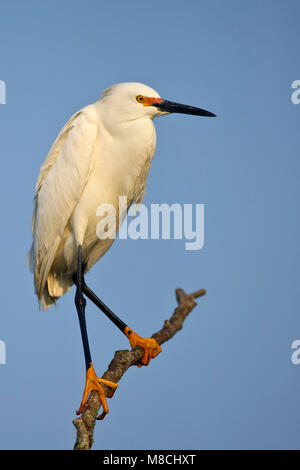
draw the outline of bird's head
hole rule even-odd
[[[178,113],[195,115],[200,116],[215,117],[215,114],[200,108],[177,103],[163,99],[155,90],[144,84],[131,82],[116,84],[105,90],[100,99],[104,104],[108,104],[108,108],[122,119],[125,118],[129,121],[147,117],[151,119],[155,117],[171,113]]]

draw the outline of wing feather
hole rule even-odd
[[[33,242],[29,256],[29,262],[34,273],[36,291],[40,301],[58,246],[62,236],[87,182],[93,165],[94,147],[97,141],[98,127],[96,120],[86,107],[71,117],[58,136],[50,150],[42,167],[37,181],[32,222]]]

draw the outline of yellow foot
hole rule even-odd
[[[138,335],[131,329],[127,326],[124,331],[125,334],[129,340],[130,344],[133,350],[137,346],[143,347],[144,351],[144,355],[142,360],[142,364],[137,364],[139,368],[143,365],[147,366],[150,362],[151,359],[156,357],[162,350],[158,343],[157,343],[155,339],[151,338],[143,338]]]
[[[103,412],[96,419],[102,420],[108,412],[108,408],[106,400],[105,392],[101,384],[103,384],[111,388],[108,398],[111,398],[114,394],[115,391],[119,384],[102,379],[98,378],[94,370],[92,363],[90,363],[90,366],[86,373],[86,382],[83,396],[81,404],[79,410],[75,412],[77,415],[81,414],[86,403],[89,395],[91,391],[98,391],[102,407],[103,407]]]

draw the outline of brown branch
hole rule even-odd
[[[176,289],[176,296],[178,305],[170,319],[165,321],[163,328],[151,336],[161,345],[170,339],[182,328],[184,320],[193,309],[197,305],[195,299],[203,295],[207,292],[203,289],[187,295],[182,289]],[[93,434],[99,410],[101,405],[98,392],[92,391],[83,411],[81,416],[73,421],[77,431],[77,437],[74,449],[79,450],[87,450],[91,449],[93,442]],[[103,374],[102,378],[113,382],[119,382],[122,377],[129,367],[137,365],[143,357],[144,351],[139,345],[131,351],[125,350],[116,351],[113,359],[109,365],[107,371]],[[104,385],[105,393],[108,396],[110,389]]]

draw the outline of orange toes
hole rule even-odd
[[[76,411],[77,415],[81,414],[83,410],[89,396],[90,392],[94,391],[98,391],[101,404],[103,408],[103,411],[101,415],[99,415],[97,419],[103,419],[108,412],[108,408],[106,400],[105,392],[103,387],[101,384],[107,385],[111,389],[108,395],[109,398],[111,398],[119,384],[102,379],[98,378],[94,370],[92,363],[91,363],[89,368],[86,373],[86,382],[82,400],[80,407],[78,411]]]
[[[129,340],[132,350],[137,346],[143,347],[144,351],[144,355],[142,359],[142,364],[137,364],[139,368],[143,364],[145,366],[149,365],[150,361],[158,355],[162,350],[156,340],[152,338],[143,338],[138,335],[132,330],[127,326],[124,331],[125,335]]]

